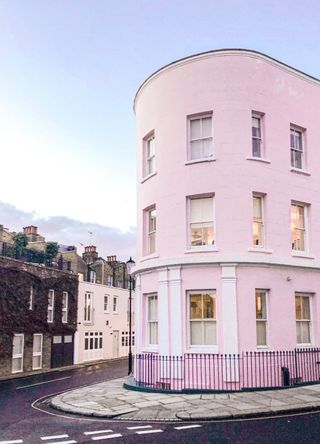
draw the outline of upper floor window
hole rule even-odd
[[[112,275],[108,275],[107,278],[107,285],[109,286],[113,286],[113,277]]]
[[[89,282],[94,283],[96,283],[96,272],[93,270],[89,270]]]
[[[151,135],[144,139],[144,177],[146,177],[154,173],[155,173],[156,169],[155,160],[155,136],[153,132]]]
[[[216,309],[216,293],[215,289],[210,291],[197,291],[189,292],[188,296],[189,298],[189,311],[190,333],[190,345],[216,345],[217,343]]]
[[[291,167],[298,169],[304,169],[304,158],[303,135],[303,131],[299,128],[291,125],[290,130],[290,139],[291,161]]]
[[[84,321],[87,322],[92,322],[92,317],[93,305],[92,307],[93,301],[92,302],[93,297],[93,294],[89,292],[86,292],[85,294],[84,307]]]
[[[156,250],[156,209],[157,208],[153,207],[147,210],[147,254],[151,254],[155,252]]]
[[[291,205],[291,224],[292,246],[292,251],[306,251],[306,206],[301,204],[293,203]]]
[[[62,299],[62,323],[67,323],[68,321],[68,294],[67,292],[63,292]]]
[[[156,294],[152,294],[154,295],[148,295],[147,298],[147,345],[157,345],[158,343],[158,298]]]
[[[209,159],[213,157],[213,150],[212,127],[212,115],[202,115],[204,116],[189,117],[189,160],[196,160]]]
[[[255,294],[256,306],[256,328],[257,342],[257,346],[267,346],[267,290],[256,290]]]
[[[113,298],[113,312],[116,313],[118,312],[118,298],[119,297],[115,296]]]
[[[204,246],[214,245],[215,242],[214,237],[214,222],[213,197],[194,198],[190,198],[190,241],[191,247],[195,247]]]
[[[311,324],[310,305],[310,301],[311,297],[307,294],[302,294],[296,293],[295,296],[296,325],[297,341],[297,345],[311,344]]]
[[[263,196],[259,195],[253,195],[253,244],[254,246],[263,247],[264,243],[263,209]]]
[[[30,286],[29,303],[29,310],[33,310],[34,308],[34,287],[32,286]]]
[[[54,290],[49,289],[48,300],[48,307],[47,318],[47,322],[49,323],[53,322],[54,316]]]
[[[252,115],[252,157],[256,157],[259,158],[263,157],[262,148],[262,115],[261,115],[254,113]]]
[[[109,312],[109,295],[104,295],[104,312]]]

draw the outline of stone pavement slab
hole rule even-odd
[[[162,421],[213,420],[261,416],[289,413],[296,411],[305,411],[320,410],[320,384],[277,390],[254,391],[210,394],[173,394],[157,393],[129,390],[123,387],[124,380],[122,378],[69,391],[54,397],[51,401],[51,406],[65,412],[89,416],[94,416],[127,420],[157,420]]]

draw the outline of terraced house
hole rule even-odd
[[[261,53],[248,50],[228,49],[205,52],[176,61],[158,70],[143,83],[136,94],[134,105],[137,120],[138,196],[138,257],[136,270],[136,345],[137,351],[136,380],[143,385],[173,389],[232,389],[286,385],[319,380],[320,312],[320,169],[320,128],[319,123],[320,81]]]

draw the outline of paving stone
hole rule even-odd
[[[143,408],[146,407],[159,406],[159,402],[158,401],[154,401],[150,400],[151,401],[145,401],[134,403],[134,406]]]
[[[174,397],[169,395],[169,397],[165,398],[163,398],[159,399],[159,402],[166,405],[167,404],[169,404],[177,402],[182,402],[185,400],[181,397]]]

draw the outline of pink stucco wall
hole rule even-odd
[[[294,293],[300,292],[312,293],[312,345],[320,346],[319,316],[320,248],[320,203],[319,199],[320,183],[320,129],[319,122],[320,82],[263,55],[248,51],[228,50],[188,58],[167,67],[154,74],[139,90],[135,102],[137,122],[138,200],[138,256],[136,274],[140,280],[139,293],[139,308],[143,314],[145,293],[159,291],[158,274],[160,270],[180,267],[180,311],[170,316],[170,282],[167,294],[169,310],[164,306],[169,318],[168,352],[179,327],[181,331],[181,353],[187,352],[186,313],[186,291],[190,289],[217,289],[218,348],[213,351],[226,352],[224,344],[231,342],[225,338],[228,321],[234,329],[234,318],[228,319],[229,297],[222,289],[222,264],[235,264],[235,281],[236,332],[235,351],[256,350],[255,311],[255,288],[269,289],[268,314],[269,350],[291,349],[296,346]],[[216,248],[202,252],[188,251],[186,197],[213,193],[215,198]],[[214,161],[187,164],[187,116],[212,111]],[[308,252],[301,257],[291,254],[290,205],[292,200],[308,204]],[[266,246],[260,252],[252,251],[252,192],[265,193],[265,226]],[[305,129],[306,174],[290,170],[290,123]],[[267,163],[248,159],[251,155],[251,116],[253,111],[264,113],[264,138]],[[156,253],[147,259],[143,248],[145,232],[142,210],[156,204],[157,214]],[[143,181],[143,138],[153,130],[155,134],[156,174]],[[143,351],[144,345],[145,318],[141,315],[139,351]],[[178,315],[182,320],[178,328],[174,320]],[[159,322],[159,335],[162,328]]]

